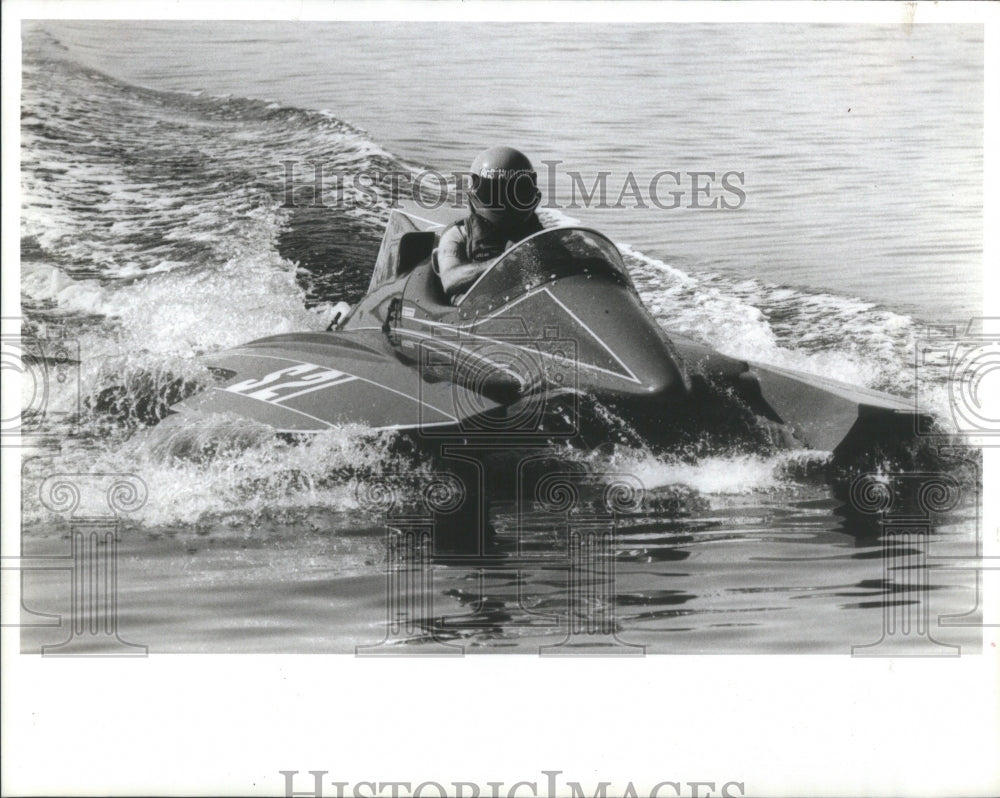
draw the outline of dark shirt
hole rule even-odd
[[[440,278],[445,292],[454,298],[469,289],[472,285],[506,249],[526,237],[542,230],[542,226],[534,212],[518,225],[501,228],[473,212],[464,220],[449,227],[443,232],[438,248],[437,258]]]

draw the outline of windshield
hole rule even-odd
[[[608,239],[595,231],[583,228],[557,228],[541,232],[517,244],[501,256],[480,278],[467,293],[461,304],[475,306],[485,303],[494,304],[530,290],[544,283],[563,277],[582,275],[609,278],[635,292],[634,288],[620,253]]]

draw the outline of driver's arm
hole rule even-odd
[[[491,261],[474,262],[467,259],[465,238],[458,225],[452,227],[443,234],[438,247],[438,260],[439,274],[444,291],[450,296],[466,291],[490,265]]]
[[[468,263],[446,268],[442,262],[441,267],[441,280],[444,291],[450,296],[463,293],[469,289],[489,266],[489,262],[481,263]]]

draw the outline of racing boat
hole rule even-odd
[[[642,304],[619,250],[601,233],[585,227],[551,227],[522,240],[497,258],[457,302],[444,294],[434,252],[441,233],[460,211],[410,206],[392,210],[365,298],[325,332],[302,332],[263,338],[205,358],[218,383],[172,406],[177,423],[216,413],[234,414],[292,434],[310,434],[352,422],[376,429],[410,430],[427,439],[568,437],[594,444],[590,422],[611,414],[650,443],[671,439],[667,431],[688,428],[712,401],[789,431],[801,445],[843,455],[875,440],[914,432],[917,414],[914,404],[890,395],[812,375],[726,356],[701,343],[667,333]]]

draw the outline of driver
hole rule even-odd
[[[467,218],[451,225],[443,231],[437,253],[437,263],[442,286],[455,305],[483,272],[487,270],[491,262],[513,244],[543,229],[534,211],[541,198],[537,185],[537,176],[528,158],[518,150],[509,147],[497,146],[484,151],[471,164],[470,213]]]

